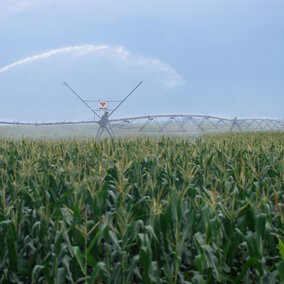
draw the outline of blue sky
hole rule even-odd
[[[160,113],[191,113],[212,114],[229,117],[271,117],[283,119],[284,93],[284,0],[178,0],[174,1],[164,0],[147,1],[137,0],[67,0],[0,0],[0,82],[1,90],[0,119],[34,121],[92,119],[92,115],[61,83],[66,80],[83,98],[94,99],[122,99],[141,79],[145,82],[114,116],[123,116]]]

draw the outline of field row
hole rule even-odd
[[[4,244],[0,246],[0,283],[241,283],[284,283],[284,132],[278,133],[241,134],[206,136],[193,140],[174,138],[153,139],[133,138],[110,140],[28,141],[0,141],[0,237]]]

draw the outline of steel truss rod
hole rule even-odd
[[[202,119],[201,122],[197,123],[199,122],[196,122],[195,118],[191,117],[190,120],[191,122],[192,120],[193,124],[195,124],[200,131],[204,131],[205,130],[201,127],[202,123]]]
[[[270,121],[273,126],[274,129],[276,130],[280,130],[281,128],[281,124],[276,124],[278,123],[274,121]],[[283,125],[282,126],[284,129]]]
[[[176,118],[174,118],[174,122],[175,120],[176,122],[179,126],[179,127],[178,131],[182,132],[186,132],[185,128],[184,127],[186,122],[185,121],[185,120],[180,121]]]
[[[82,102],[88,109],[92,111],[95,115],[96,116],[100,119],[102,118],[87,104],[86,101],[81,98],[66,82],[63,82],[66,87]]]
[[[152,121],[154,120],[151,118],[149,118],[145,123],[139,130],[140,131],[141,131]]]
[[[237,117],[235,117],[232,121],[232,126],[231,124],[230,132],[232,132],[235,127],[238,127],[239,131],[242,131],[241,127],[238,122]]]
[[[101,137],[105,130],[106,130],[109,135],[111,138],[115,138],[115,133],[114,133],[110,124],[107,125],[103,127],[100,126],[95,137],[96,138]]]
[[[109,115],[110,116],[123,104],[134,91],[144,82],[142,81],[140,81],[140,83],[126,96],[117,106],[114,110],[113,109]]]
[[[179,129],[174,132],[186,132],[186,129],[185,131],[184,126],[185,122],[179,122],[176,117],[172,116],[171,116],[161,128],[160,131],[161,132],[165,131],[168,126],[172,123],[175,122],[179,125]]]
[[[262,124],[262,120],[257,120],[256,123],[257,125],[256,130],[260,129],[263,130]]]
[[[126,121],[122,121],[117,124],[113,124],[113,127],[115,127],[123,129],[135,129],[135,128],[129,120],[124,120]],[[129,127],[126,126],[128,125]]]
[[[204,119],[209,122],[214,128],[215,129],[217,129],[217,127],[213,121],[211,120],[209,116]]]
[[[255,121],[253,119],[249,124],[248,121],[246,122],[248,123],[246,129],[248,129],[252,126]]]
[[[158,127],[160,131],[162,127],[160,126],[159,122],[155,119],[153,119],[153,121]]]
[[[264,121],[264,125],[265,123],[264,128],[269,128],[267,129],[271,130],[271,126],[269,121]]]
[[[163,130],[163,129],[159,122],[154,118],[149,117],[147,121],[143,124],[145,125],[141,125],[143,126],[139,128],[139,131],[141,131],[148,125],[153,121],[153,122],[158,128],[158,132],[164,131]],[[154,129],[150,130],[147,131],[152,131],[152,132],[156,130]]]
[[[228,125],[226,121],[224,119],[220,118],[218,118],[216,123],[216,127],[220,126],[218,125],[223,126],[227,126]],[[222,122],[223,124],[224,125],[221,124]]]
[[[164,131],[166,128],[172,121],[172,120],[176,119],[174,117],[170,117],[162,127],[160,130],[160,132]]]

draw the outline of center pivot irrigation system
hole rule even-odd
[[[70,121],[48,122],[14,122],[0,121],[0,125],[31,125],[38,126],[61,125],[98,124],[98,129],[96,134],[96,138],[101,137],[105,131],[109,136],[114,138],[115,136],[114,128],[122,130],[127,130],[127,134],[144,132],[145,133],[185,133],[219,131],[219,132],[234,131],[284,131],[284,121],[275,119],[265,118],[226,118],[215,116],[196,114],[160,114],[128,117],[122,118],[110,118],[115,111],[129,98],[142,83],[142,81],[122,100],[117,101],[115,100],[108,101],[92,100],[85,100],[64,81],[64,85],[95,115],[95,120],[83,121]],[[97,109],[95,110],[91,105],[91,103],[97,103]],[[116,105],[113,109],[109,108],[109,105],[115,103]]]
[[[88,100],[84,100],[65,82],[64,81],[64,85],[90,110],[95,114],[95,116],[99,118],[98,125],[99,123],[99,128],[97,132],[96,137],[101,137],[104,131],[107,131],[110,137],[115,137],[115,135],[109,120],[109,117],[124,103],[137,88],[141,85],[143,81],[142,81],[121,101],[103,101],[103,102],[99,100],[98,101]],[[101,117],[88,103],[89,102],[97,102],[98,104],[98,111],[104,111],[104,113]],[[119,104],[113,109],[108,109],[108,103],[110,103],[111,102],[116,102]]]

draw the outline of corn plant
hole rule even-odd
[[[20,141],[0,140],[0,235],[1,239],[0,254],[0,283],[242,283],[284,283],[284,132],[274,133],[250,133],[203,136],[199,138],[135,138],[95,140],[32,141],[24,139]]]

